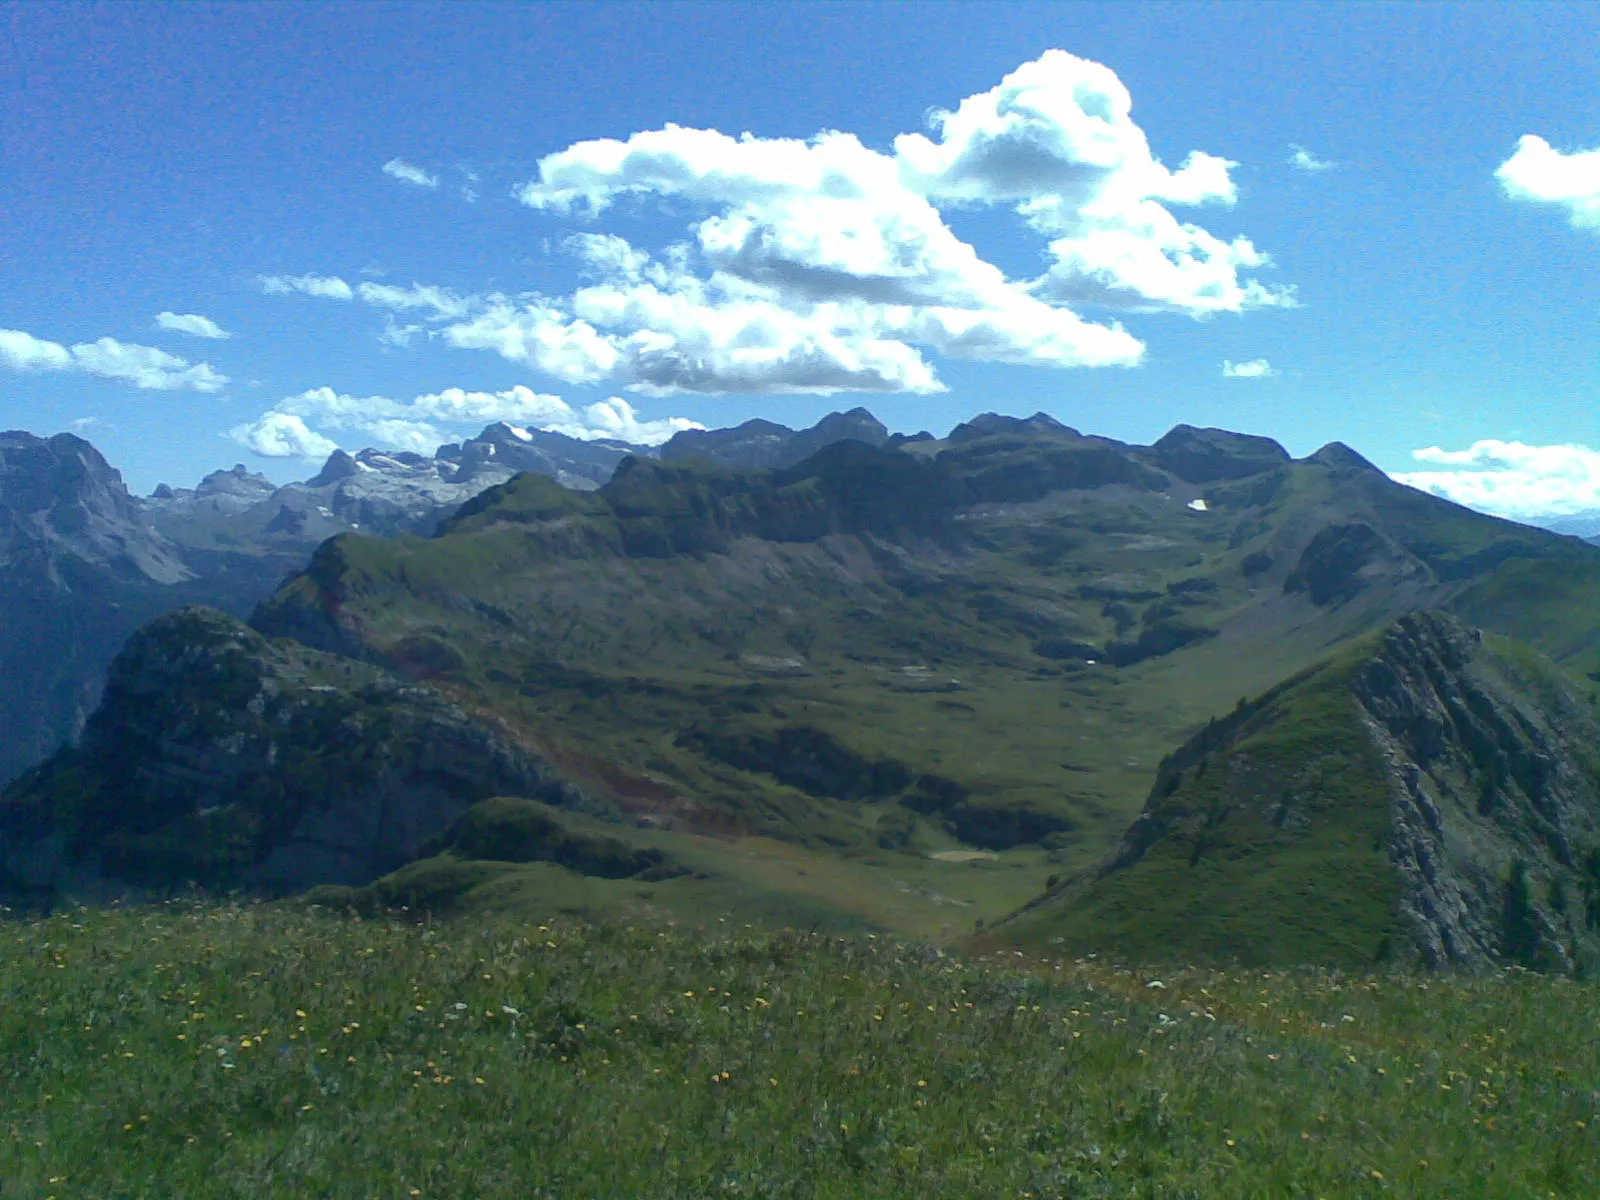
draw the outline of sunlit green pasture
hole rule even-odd
[[[1594,986],[1518,973],[1470,979],[1281,972],[1139,971],[1088,960],[965,959],[885,938],[760,931],[732,915],[707,927],[476,918],[434,925],[284,907],[175,904],[155,909],[81,909],[0,924],[0,1197],[75,1197],[1138,1197],[1589,1196],[1600,1125]]]

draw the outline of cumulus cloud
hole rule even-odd
[[[1226,378],[1248,378],[1252,379],[1272,377],[1280,374],[1264,357],[1237,363],[1225,359],[1221,366],[1221,375]]]
[[[1133,365],[1142,359],[1144,345],[1115,321],[1091,322],[1077,308],[1178,312],[1196,316],[1292,302],[1291,294],[1245,276],[1269,260],[1245,238],[1224,239],[1175,217],[1168,206],[1231,205],[1236,197],[1228,159],[1193,150],[1175,170],[1158,161],[1131,115],[1131,97],[1112,70],[1061,51],[1051,51],[951,110],[933,113],[931,134],[900,135],[890,154],[869,148],[849,132],[825,131],[804,142],[676,126],[576,144],[540,160],[538,178],[519,189],[522,203],[547,211],[598,217],[624,196],[672,196],[698,211],[687,241],[654,259],[611,234],[582,234],[575,247],[599,279],[559,311],[499,312],[473,339],[535,359],[519,337],[496,342],[493,330],[540,328],[537,345],[588,343],[585,367],[645,391],[934,391],[942,387],[921,348],[956,357],[1051,367]],[[942,208],[1003,205],[1043,239],[1049,268],[1036,279],[1012,280],[951,231]]]
[[[1320,158],[1305,148],[1297,144],[1291,144],[1290,148],[1292,153],[1286,161],[1290,165],[1299,170],[1310,173],[1316,173],[1329,170],[1337,166],[1334,162]]]
[[[430,173],[397,157],[385,163],[382,168],[383,173],[401,182],[430,189],[437,189],[439,182],[438,176]]]
[[[447,441],[496,422],[553,431],[584,440],[615,438],[643,445],[661,444],[678,431],[704,427],[681,416],[644,421],[630,403],[616,396],[576,410],[560,397],[519,385],[503,391],[488,392],[451,388],[402,400],[379,395],[356,396],[320,386],[283,399],[256,421],[235,428],[229,435],[257,453],[270,457],[300,456],[317,457],[329,454],[336,444],[316,430],[355,431],[382,447],[430,454]]]
[[[1569,515],[1600,509],[1600,451],[1580,444],[1539,446],[1488,439],[1461,450],[1446,450],[1436,446],[1412,451],[1412,458],[1435,469],[1394,474],[1397,481],[1473,508],[1515,519]]]
[[[288,294],[296,292],[317,297],[347,301],[353,299],[355,293],[347,282],[337,277],[309,274],[298,276],[258,276],[258,282],[266,294]]]
[[[35,337],[25,331],[0,329],[0,361],[12,370],[22,372],[71,370],[74,366],[73,356],[65,346]]]
[[[938,142],[919,134],[902,135],[894,141],[903,177],[930,199],[1010,204],[1035,230],[1051,238],[1046,250],[1055,263],[1030,288],[1051,303],[1202,315],[1293,303],[1292,292],[1242,277],[1244,272],[1270,264],[1270,259],[1243,236],[1225,240],[1174,215],[1167,206],[1232,205],[1238,196],[1229,173],[1236,163],[1200,150],[1190,152],[1176,171],[1154,157],[1143,130],[1131,119],[1132,97],[1114,72],[1102,65],[1055,49],[1009,74],[997,87],[932,116]]]
[[[1171,168],[1157,158],[1132,113],[1130,94],[1109,67],[1052,50],[930,120],[930,132],[900,135],[888,151],[870,148],[848,131],[826,130],[809,139],[766,138],[670,124],[625,138],[583,141],[546,156],[517,194],[525,205],[555,215],[597,221],[620,202],[667,198],[689,222],[676,242],[648,251],[609,231],[584,231],[564,241],[587,278],[571,295],[465,295],[427,286],[348,285],[332,276],[268,277],[267,289],[357,299],[407,318],[387,323],[383,340],[400,345],[423,332],[457,348],[487,350],[569,384],[615,383],[640,394],[728,393],[938,392],[944,388],[928,355],[1051,368],[1137,366],[1146,350],[1115,313],[1176,313],[1196,317],[1293,303],[1292,289],[1267,285],[1252,275],[1270,261],[1246,236],[1221,236],[1175,215],[1174,208],[1234,205],[1233,161],[1197,149]],[[1034,278],[1011,278],[947,225],[945,211],[976,207],[1005,209],[1036,239],[1045,268]]]
[[[1556,150],[1543,138],[1533,135],[1523,135],[1516,151],[1495,173],[1506,194],[1511,198],[1558,205],[1565,208],[1573,225],[1580,228],[1600,228],[1600,149],[1563,153]]]
[[[623,398],[615,396],[583,407],[579,420],[553,421],[541,427],[547,431],[556,432],[581,440],[615,439],[638,445],[660,445],[679,432],[706,427],[687,418],[673,417],[655,420],[641,420],[635,408]]]
[[[284,412],[269,412],[261,416],[257,421],[237,426],[229,431],[229,437],[261,457],[323,459],[339,448],[335,442],[308,428],[300,417]]]
[[[214,320],[198,314],[178,314],[168,311],[158,313],[155,319],[155,326],[160,329],[208,339],[219,340],[230,339],[233,335],[219,326]]]
[[[187,360],[146,345],[123,343],[108,337],[67,347],[18,330],[0,330],[0,364],[18,372],[74,371],[131,384],[141,389],[158,390],[190,389],[204,393],[220,392],[230,380],[206,363],[192,364]]]

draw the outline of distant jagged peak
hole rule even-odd
[[[660,457],[667,461],[699,457],[737,468],[781,468],[794,465],[836,442],[850,440],[880,447],[891,438],[888,429],[867,409],[861,407],[829,414],[807,429],[799,430],[759,417],[727,429],[681,431],[661,447]]]
[[[1189,483],[1207,483],[1253,475],[1290,463],[1291,457],[1281,444],[1265,436],[1243,434],[1217,428],[1178,424],[1152,446],[1156,464]]]
[[[888,438],[889,432],[880,420],[865,407],[858,406],[848,411],[828,413],[808,430],[799,431],[801,436],[808,434],[830,434],[840,433],[871,444]]]
[[[481,443],[510,448],[527,447],[583,452],[584,448],[649,454],[649,448],[615,438],[584,438],[574,437],[558,430],[519,426],[505,421],[489,424],[481,433],[464,444]]]
[[[52,559],[58,552],[118,573],[168,584],[193,577],[172,545],[145,525],[137,504],[119,473],[90,442],[69,433],[44,438],[22,431],[0,432],[0,560],[20,542],[44,547]]]
[[[243,463],[236,463],[232,468],[216,470],[204,476],[194,491],[200,497],[219,495],[261,497],[270,494],[277,486],[262,474],[251,472]]]
[[[436,460],[431,456],[411,451],[367,448],[358,452],[355,457],[358,468],[404,474],[433,473]]]
[[[1083,435],[1076,429],[1066,425],[1042,410],[1025,419],[992,412],[984,413],[954,427],[948,436],[948,442],[957,443],[987,437],[1006,435],[1034,437],[1042,436],[1079,438]]]
[[[361,468],[355,457],[343,449],[339,447],[331,453],[321,470],[306,483],[306,487],[317,488],[329,486],[359,473]]]

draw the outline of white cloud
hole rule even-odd
[[[333,276],[265,277],[266,290],[352,299],[406,315],[406,325],[388,317],[382,340],[400,346],[423,331],[457,348],[488,350],[569,384],[611,382],[642,394],[727,393],[939,392],[944,387],[927,355],[1056,368],[1138,365],[1145,345],[1115,319],[1090,319],[1080,309],[1179,313],[1197,317],[1293,303],[1292,289],[1271,287],[1250,276],[1270,260],[1244,236],[1223,237],[1175,216],[1171,208],[1236,202],[1230,160],[1195,149],[1174,169],[1159,161],[1131,114],[1132,98],[1109,67],[1052,50],[951,110],[933,114],[931,135],[903,134],[890,152],[869,148],[850,132],[824,131],[805,141],[669,125],[626,138],[582,141],[541,159],[538,176],[517,191],[522,203],[558,215],[598,218],[625,197],[669,197],[690,222],[681,239],[652,252],[603,230],[578,233],[563,244],[580,259],[588,281],[570,295],[465,295],[430,286],[349,285]],[[1035,279],[1012,279],[950,229],[944,208],[1005,207],[1036,239],[1049,267]]]
[[[259,276],[258,281],[266,294],[288,294],[297,292],[312,296],[347,301],[355,296],[349,284],[341,278],[308,274],[300,276]]]
[[[71,370],[74,365],[73,356],[65,346],[35,337],[23,331],[0,329],[0,361],[12,370],[22,372]]]
[[[1224,240],[1196,225],[1179,221],[1165,205],[1233,204],[1238,196],[1228,171],[1237,164],[1202,151],[1192,151],[1175,172],[1154,158],[1143,130],[1131,119],[1132,98],[1113,70],[1054,49],[1013,71],[993,90],[966,98],[954,112],[940,111],[932,115],[939,142],[918,134],[903,135],[894,142],[903,176],[929,198],[993,204],[1010,202],[1036,231],[1052,238],[1047,248],[1055,264],[1030,286],[1041,298],[1059,304],[1184,313],[1194,316],[1293,303],[1292,293],[1243,278],[1242,273],[1271,262],[1245,237]]]
[[[257,421],[237,426],[229,431],[228,437],[260,456],[275,458],[297,457],[311,459],[324,459],[339,447],[335,442],[308,428],[302,419],[294,415],[281,412],[270,412],[262,415]]]
[[[1291,144],[1290,148],[1292,152],[1286,161],[1290,165],[1299,170],[1311,173],[1323,172],[1334,168],[1337,164],[1329,160],[1319,158],[1312,152],[1297,144]]]
[[[1465,450],[1451,451],[1435,446],[1413,451],[1411,457],[1424,464],[1445,469],[1398,473],[1393,476],[1397,481],[1476,509],[1516,519],[1565,515],[1600,509],[1600,451],[1578,444],[1539,446],[1490,439],[1478,441]]]
[[[426,309],[432,319],[459,319],[468,313],[473,303],[471,298],[463,297],[447,288],[414,284],[405,288],[393,285],[362,282],[355,290],[363,301],[374,306],[395,310]]]
[[[108,337],[67,347],[18,330],[0,330],[0,364],[20,372],[49,371],[77,371],[151,390],[190,389],[205,393],[220,392],[230,380],[206,363],[195,364],[150,346],[120,342]]]
[[[439,178],[419,167],[409,163],[397,157],[385,163],[382,168],[383,173],[401,182],[435,190],[439,185]]]
[[[283,399],[257,421],[234,429],[229,436],[266,457],[327,455],[335,445],[316,429],[358,431],[382,447],[432,454],[440,445],[458,435],[451,429],[474,433],[495,422],[552,430],[578,439],[616,438],[644,445],[660,444],[681,430],[704,427],[681,416],[642,421],[630,403],[616,396],[577,410],[559,397],[518,385],[498,393],[451,388],[402,400],[379,395],[357,396],[321,386]],[[314,450],[292,449],[310,445]]]
[[[676,126],[576,144],[540,160],[539,177],[518,191],[524,204],[553,212],[598,216],[626,195],[675,197],[702,213],[689,229],[690,240],[654,258],[613,235],[588,233],[569,242],[599,281],[564,301],[496,305],[447,337],[541,366],[552,357],[565,364],[570,379],[612,378],[642,391],[935,391],[943,387],[919,348],[955,357],[1053,367],[1135,365],[1144,355],[1141,342],[1115,322],[1095,323],[1073,311],[1082,306],[1204,315],[1293,302],[1290,293],[1245,277],[1269,261],[1246,238],[1223,239],[1173,216],[1166,205],[1231,204],[1237,196],[1224,158],[1194,150],[1175,171],[1154,158],[1120,79],[1102,65],[1054,50],[932,120],[935,135],[903,134],[890,154],[870,149],[851,133],[826,131],[805,142]],[[1044,241],[1052,266],[1036,280],[1012,280],[951,231],[939,207],[1008,206]]]
[[[1556,150],[1544,139],[1534,135],[1523,135],[1516,151],[1495,173],[1506,194],[1512,198],[1565,206],[1573,226],[1583,228],[1600,228],[1600,149],[1563,153]]]
[[[1221,366],[1221,375],[1226,378],[1264,378],[1276,376],[1281,373],[1263,358],[1236,363],[1225,359]]]
[[[214,321],[202,315],[196,314],[178,314],[168,311],[158,313],[155,319],[155,326],[160,329],[208,339],[218,340],[229,339],[234,335],[224,330]]]

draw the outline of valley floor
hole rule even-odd
[[[1516,972],[1474,979],[1300,972],[1137,971],[1099,962],[959,957],[889,938],[760,931],[731,918],[705,926],[473,917],[442,925],[356,918],[303,907],[173,904],[151,909],[85,909],[0,922],[0,1198],[19,1197],[759,1197],[1508,1197],[1592,1195],[1600,1111],[1595,985]]]

